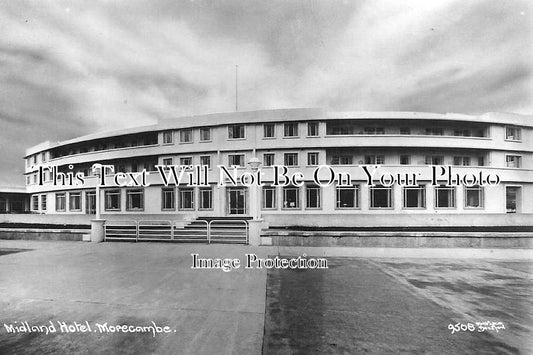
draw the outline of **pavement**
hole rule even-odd
[[[429,249],[256,247],[233,245],[206,245],[151,243],[84,243],[78,242],[2,240],[0,244],[0,354],[70,354],[74,353],[181,354],[340,353],[366,352],[371,353],[429,353],[464,353],[474,350],[507,353],[528,353],[530,346],[523,339],[531,338],[531,267],[533,258],[530,250],[437,250]],[[243,260],[246,253],[255,253],[260,257],[271,255],[308,255],[327,256],[330,269],[298,271],[235,268],[230,273],[219,270],[193,270],[191,253],[197,253],[204,258],[237,258]],[[4,324],[46,325],[50,321],[92,325],[91,332],[22,333],[8,334]],[[474,333],[449,334],[448,324],[455,321],[476,321],[487,318],[503,321],[508,326],[504,334]],[[171,333],[101,333],[96,331],[95,323],[112,325],[167,326]],[[485,283],[500,283],[497,288],[487,290]]]

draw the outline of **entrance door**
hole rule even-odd
[[[228,214],[233,215],[239,215],[246,214],[246,189],[228,188],[227,192],[228,210]]]
[[[93,191],[88,191],[90,192],[86,192],[86,214],[95,214],[96,212],[96,193]]]
[[[511,186],[507,186],[506,189],[506,209],[507,213],[519,213],[521,209],[521,201],[520,187]]]

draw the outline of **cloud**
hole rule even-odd
[[[531,18],[533,7],[529,1],[502,2],[498,1],[346,1],[168,1],[73,2],[69,1],[8,2],[0,10],[0,120],[2,127],[0,147],[10,153],[0,158],[5,168],[0,176],[0,185],[16,181],[21,183],[22,159],[25,148],[45,140],[61,140],[97,131],[153,123],[158,119],[193,114],[232,111],[234,106],[234,65],[239,64],[239,104],[241,110],[321,106],[335,110],[417,110],[441,112],[481,113],[487,111],[510,111],[533,114],[533,105],[530,100],[533,86],[531,41],[533,32]]]

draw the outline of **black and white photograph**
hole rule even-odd
[[[533,354],[533,3],[529,0],[401,0],[0,0],[0,354]]]

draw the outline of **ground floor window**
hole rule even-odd
[[[199,195],[200,200],[200,204],[199,208],[201,209],[208,210],[213,208],[212,204],[213,198],[213,191],[211,187],[207,187],[205,188],[200,188],[199,192],[200,196]]]
[[[455,203],[455,187],[436,186],[435,191],[435,208],[455,208],[456,204]]]
[[[190,188],[180,188],[179,191],[178,209],[183,210],[190,210],[194,208],[194,189]]]
[[[56,211],[61,212],[66,210],[66,197],[65,193],[56,193],[55,197]]]
[[[321,208],[321,194],[320,187],[315,185],[307,185],[306,188],[306,208],[314,209],[318,209]]]
[[[142,189],[129,189],[127,190],[126,191],[126,209],[129,211],[144,210],[144,190]]]
[[[121,194],[120,190],[116,189],[117,190],[109,190],[105,191],[104,200],[105,198],[105,210],[120,210],[121,208]]]
[[[426,206],[425,190],[425,186],[417,186],[415,187],[404,187],[404,201],[403,208],[425,208]]]
[[[465,187],[465,208],[483,208],[484,206],[484,192],[483,187],[477,186],[473,187]]]
[[[276,204],[276,188],[271,186],[270,187],[264,186],[262,189],[262,208],[265,209],[274,209],[277,207]]]
[[[341,209],[359,208],[359,185],[342,187],[336,186],[336,208]]]
[[[38,211],[39,209],[39,196],[37,195],[33,195],[32,198],[32,210],[34,211]]]
[[[81,192],[70,192],[69,195],[69,211],[81,211]]]
[[[162,210],[174,210],[175,208],[175,189],[173,188],[162,188]]]
[[[389,209],[393,207],[392,202],[392,187],[380,186],[374,186],[370,188],[370,208],[389,208]]]
[[[283,190],[283,208],[288,209],[299,209],[300,207],[300,199],[299,195],[301,190],[297,187],[284,187]]]
[[[43,195],[45,194],[41,195],[41,209],[42,211],[46,211],[47,209],[47,195]]]

